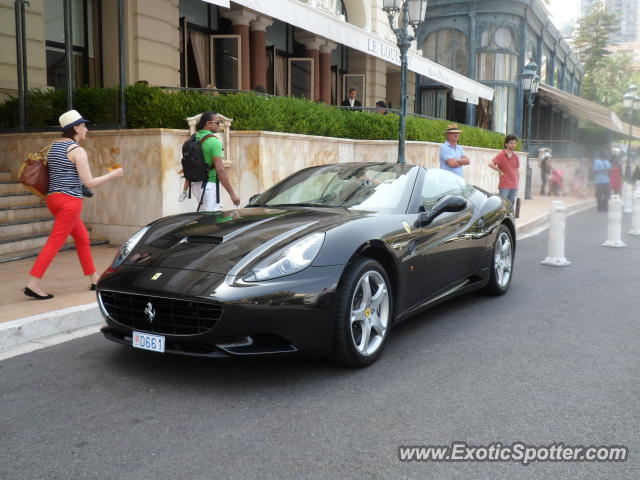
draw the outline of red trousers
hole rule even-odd
[[[45,272],[54,258],[66,241],[70,234],[73,237],[80,262],[85,275],[91,275],[96,271],[91,254],[89,237],[87,229],[81,219],[82,199],[61,193],[55,193],[47,196],[47,206],[49,210],[55,217],[52,231],[46,243],[38,256],[30,273],[33,277],[42,278]]]

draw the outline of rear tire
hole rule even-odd
[[[380,356],[387,340],[393,317],[393,298],[389,278],[380,263],[370,258],[358,258],[346,271],[336,293],[335,312],[335,327],[334,342],[330,356],[335,363],[355,368],[361,368],[373,364]]]
[[[499,227],[493,249],[491,264],[491,272],[489,281],[484,290],[486,294],[497,296],[505,294],[508,290],[512,279],[513,271],[514,248],[513,239],[510,229],[503,224]]]

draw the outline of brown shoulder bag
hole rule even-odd
[[[29,154],[28,159],[24,161],[19,171],[18,176],[20,181],[26,189],[38,196],[45,197],[48,191],[49,183],[49,175],[47,163],[47,156],[50,149],[54,142],[38,152]]]

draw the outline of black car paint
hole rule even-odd
[[[166,342],[170,351],[173,344],[177,353],[219,355],[221,350],[214,345],[245,336],[265,337],[292,347],[281,351],[321,354],[327,353],[333,340],[333,297],[346,267],[353,258],[366,252],[392,267],[395,319],[399,321],[451,296],[483,286],[488,280],[496,228],[504,221],[515,234],[510,204],[500,197],[472,188],[466,194],[467,205],[461,212],[443,212],[426,225],[421,225],[416,199],[425,170],[417,166],[406,211],[384,213],[332,208],[288,207],[283,209],[249,208],[238,210],[239,218],[220,222],[220,216],[204,212],[179,215],[157,220],[122,266],[105,271],[98,284],[98,294],[103,290],[219,303],[224,308],[218,324],[209,332],[184,338],[168,335]],[[260,282],[245,282],[241,278],[257,261],[294,240],[315,231],[325,232],[324,243],[313,264],[304,270],[286,277]],[[129,345],[131,331],[107,316],[106,337]],[[226,350],[225,354],[268,353],[269,349]]]

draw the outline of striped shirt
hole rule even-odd
[[[82,198],[82,182],[78,174],[75,164],[68,159],[67,152],[68,147],[72,144],[78,145],[74,140],[60,141],[53,144],[47,156],[49,175],[49,185],[48,194],[57,193],[63,193],[78,198]]]

